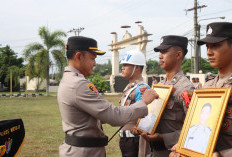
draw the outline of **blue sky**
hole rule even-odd
[[[121,40],[126,30],[121,28],[122,25],[130,25],[132,28],[127,29],[133,36],[137,35],[137,26],[134,22],[139,20],[143,22],[142,24],[147,32],[153,34],[153,35],[148,38],[153,41],[147,44],[147,59],[158,59],[158,54],[152,51],[155,46],[159,45],[160,38],[165,35],[186,35],[190,40],[193,35],[193,11],[186,14],[185,10],[193,7],[193,0],[108,0],[25,0],[0,0],[0,21],[1,25],[0,34],[0,42],[1,46],[10,45],[13,50],[21,57],[24,49],[27,44],[34,42],[41,42],[38,35],[38,28],[42,26],[47,26],[51,31],[60,30],[67,32],[73,28],[83,27],[85,28],[81,33],[81,35],[91,37],[97,40],[100,49],[107,51],[106,55],[97,58],[97,63],[105,63],[109,59],[111,59],[111,54],[109,45],[112,40],[111,32],[118,32],[118,40]],[[205,27],[209,22],[223,21],[232,22],[232,0],[198,0],[199,5],[207,5],[207,7],[200,10],[198,10],[199,22],[202,26],[201,33],[205,36]],[[224,20],[219,19],[209,20],[199,20],[223,16],[224,16],[226,16]],[[191,57],[192,48],[189,45],[189,53],[187,54],[187,58]],[[120,57],[127,50],[132,48],[131,47],[120,51]],[[205,51],[205,47],[202,50],[202,56],[206,58]],[[67,37],[75,35],[73,33],[69,33]],[[66,42],[67,38],[64,39]]]

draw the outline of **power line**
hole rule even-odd
[[[84,30],[86,28],[82,27],[78,27],[77,29],[74,28],[68,31],[67,33],[72,33],[73,31],[75,35],[75,37],[77,32],[79,37],[80,32]]]

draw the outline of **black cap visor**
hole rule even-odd
[[[227,37],[208,37],[204,38],[200,40],[197,41],[198,46],[199,45],[202,45],[208,43],[217,43],[225,40],[229,38]]]
[[[173,46],[174,45],[161,45],[159,46],[154,48],[155,53],[156,52],[160,52],[161,50],[165,50]]]

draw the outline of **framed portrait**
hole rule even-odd
[[[184,123],[177,146],[176,151],[181,154],[181,156],[195,157],[195,156],[199,157],[203,157],[212,156],[217,140],[223,119],[229,99],[231,92],[231,88],[213,88],[209,89],[197,89],[195,90],[191,101],[189,107]]]
[[[156,92],[159,96],[159,99],[156,99],[146,107],[148,107],[148,114],[146,117],[139,119],[136,125],[137,130],[140,132],[146,132],[152,135],[154,134],[160,120],[162,114],[164,110],[170,96],[173,89],[173,85],[165,85],[155,84],[152,89],[156,91]]]

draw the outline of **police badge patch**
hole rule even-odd
[[[99,93],[96,87],[91,83],[87,84],[87,86],[89,90],[95,92],[93,93],[98,94]]]

